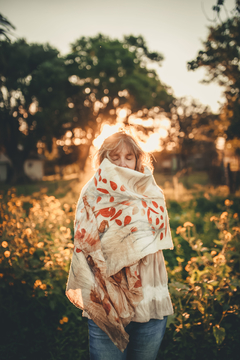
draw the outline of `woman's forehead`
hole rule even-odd
[[[121,144],[115,149],[111,151],[112,155],[114,152],[114,154],[125,153],[130,154],[134,154],[134,152],[132,148],[130,147],[132,146],[130,146],[124,142]]]

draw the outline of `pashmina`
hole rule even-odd
[[[67,286],[66,295],[74,305],[86,311],[91,318],[102,330],[106,332],[115,345],[123,352],[130,338],[123,328],[134,318],[134,310],[143,298],[142,286],[140,277],[138,264],[139,260],[162,249],[173,248],[167,212],[163,193],[156,183],[150,170],[146,166],[143,173],[114,165],[109,160],[104,159],[93,178],[84,187],[78,202],[75,219],[74,248]]]

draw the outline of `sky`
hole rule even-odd
[[[23,37],[29,42],[48,43],[59,50],[63,55],[70,51],[70,44],[82,36],[94,36],[100,33],[121,40],[124,35],[142,35],[151,51],[157,51],[163,54],[164,60],[161,67],[155,67],[161,81],[173,89],[173,93],[176,97],[189,96],[200,101],[203,105],[209,105],[213,112],[217,112],[224,99],[222,95],[223,89],[216,84],[201,84],[205,73],[204,68],[193,72],[187,70],[187,62],[193,60],[202,46],[202,41],[206,40],[209,26],[216,24],[213,20],[215,15],[211,7],[216,4],[216,0],[122,0],[118,1],[108,0],[0,0],[0,13],[10,21],[17,29],[13,32],[18,39]],[[225,0],[226,7],[229,17],[234,6],[234,0]],[[223,21],[227,14],[222,10],[221,14]]]

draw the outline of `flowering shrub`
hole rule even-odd
[[[41,359],[51,353],[58,359],[65,358],[65,354],[61,349],[67,337],[69,343],[74,342],[74,349],[69,350],[69,356],[75,356],[83,360],[87,354],[87,335],[86,322],[80,327],[78,322],[82,321],[80,311],[72,306],[66,298],[65,289],[73,245],[73,224],[75,207],[68,204],[63,204],[53,196],[48,196],[43,193],[36,193],[33,197],[25,196],[17,197],[15,190],[11,188],[5,197],[1,196],[0,211],[0,264],[1,320],[5,324],[5,331],[0,348],[0,354],[9,355],[9,359],[13,358],[26,359],[29,352],[34,354],[35,359]],[[83,349],[76,347],[76,342],[85,344]],[[15,341],[15,347],[8,346],[10,341]],[[35,348],[28,347],[31,338]],[[85,334],[83,338],[79,340],[81,334]]]
[[[168,341],[176,341],[178,349],[178,359],[187,358],[192,359],[205,358],[203,359],[222,358],[234,354],[239,347],[239,343],[240,307],[240,237],[240,230],[238,214],[230,212],[229,208],[233,203],[229,200],[225,200],[225,206],[229,209],[218,216],[211,216],[210,221],[214,223],[218,231],[218,239],[212,238],[212,247],[206,247],[198,235],[194,223],[187,221],[175,231],[188,243],[193,255],[187,262],[181,249],[178,240],[176,249],[178,265],[172,269],[168,268],[169,276],[171,280],[169,287],[175,310],[175,314],[169,318]],[[168,345],[164,350],[167,360],[174,356],[174,346],[170,349]]]

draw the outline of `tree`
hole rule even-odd
[[[204,81],[208,83],[214,81],[225,89],[226,103],[223,108],[222,117],[230,123],[226,132],[229,139],[233,139],[235,137],[240,138],[240,128],[239,124],[240,114],[240,17],[236,16],[214,27],[210,27],[210,31],[207,40],[203,42],[204,49],[198,52],[198,54],[195,60],[188,62],[188,66],[189,70],[196,70],[197,68],[204,67],[207,69],[207,76]]]
[[[180,98],[174,100],[171,110],[171,123],[170,136],[166,139],[167,145],[170,149],[172,144],[176,152],[180,154],[183,166],[186,168],[188,165],[188,160],[190,156],[199,153],[206,153],[206,167],[209,167],[216,156],[215,145],[215,141],[218,135],[217,127],[218,123],[217,117],[212,113],[208,107],[201,104],[195,100],[190,98]],[[211,147],[211,150],[208,154],[207,152]]]
[[[13,29],[14,31],[15,27],[1,14],[0,15],[0,39],[3,36],[7,41],[11,41],[10,40],[8,36],[10,32],[10,29]]]
[[[129,115],[143,109],[143,114],[147,117],[148,109],[158,106],[169,112],[173,98],[168,87],[162,84],[154,70],[151,70],[147,67],[150,62],[161,64],[163,56],[155,52],[150,52],[147,47],[143,37],[125,36],[123,41],[113,40],[106,36],[100,34],[96,36],[87,38],[82,37],[72,45],[72,52],[66,56],[65,62],[70,81],[72,85],[68,98],[69,105],[74,111],[74,122],[70,126],[75,127],[81,126],[88,134],[89,140],[87,146],[91,147],[92,139],[99,133],[102,122],[115,123],[118,113],[124,107],[127,112],[125,122],[127,124]],[[85,155],[88,156],[88,150]]]
[[[8,156],[11,159],[14,171],[13,181],[16,181],[23,176],[23,165],[25,160],[29,155],[31,151],[37,151],[36,147],[39,141],[45,144],[51,149],[52,141],[53,136],[61,136],[63,132],[62,124],[70,120],[69,115],[70,110],[67,106],[66,95],[66,90],[69,85],[68,78],[65,68],[64,61],[60,58],[57,50],[52,48],[48,45],[31,44],[27,44],[25,40],[19,40],[14,43],[2,40],[0,44],[0,147]]]

